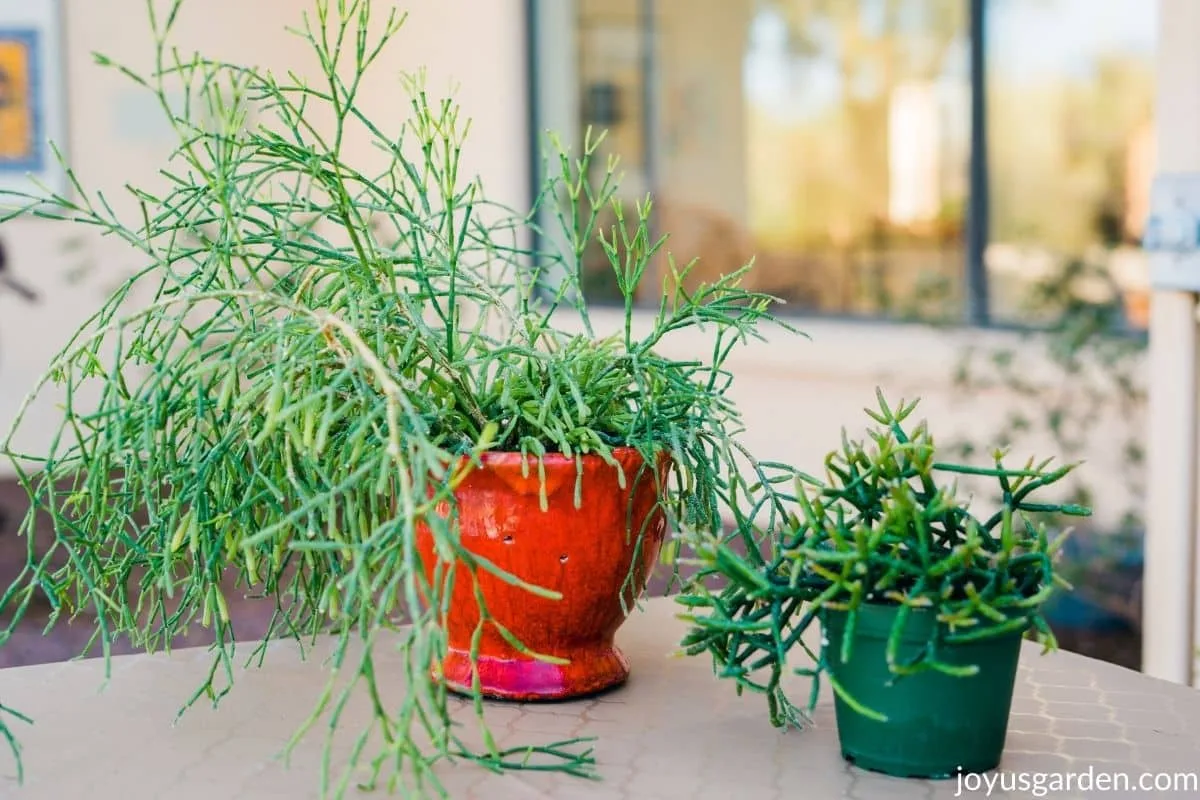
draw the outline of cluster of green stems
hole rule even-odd
[[[822,676],[845,702],[863,714],[875,715],[846,692],[831,674],[831,659],[850,659],[858,613],[866,605],[886,605],[898,608],[887,644],[888,667],[896,679],[930,669],[956,676],[974,675],[979,665],[962,666],[943,657],[946,647],[1029,630],[1049,649],[1057,644],[1041,610],[1053,592],[1067,584],[1056,571],[1055,558],[1067,531],[1052,536],[1047,520],[1089,514],[1086,508],[1070,504],[1039,502],[1034,496],[1062,480],[1074,467],[1029,462],[1021,469],[1005,468],[1003,452],[996,452],[993,466],[981,467],[939,461],[933,438],[924,422],[911,429],[905,424],[918,403],[901,404],[894,412],[881,394],[878,410],[867,410],[875,424],[864,443],[843,436],[843,446],[826,457],[826,480],[794,473],[796,489],[788,516],[758,535],[732,541],[725,537],[698,536],[692,541],[701,569],[680,599],[691,627],[682,645],[688,655],[711,654],[718,675],[768,697],[770,721],[775,725],[804,724],[806,711],[789,700],[781,681],[791,671],[810,680],[809,711],[817,701]],[[981,518],[956,498],[956,480],[968,476],[996,481],[999,507]],[[818,647],[806,635],[826,611],[846,612],[847,622],[840,653],[830,653],[825,638]],[[901,657],[902,639],[913,615],[935,615],[928,639],[915,656]],[[757,522],[748,516],[740,521],[741,528],[755,528]]]

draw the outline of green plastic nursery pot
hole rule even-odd
[[[889,671],[885,653],[898,606],[865,604],[858,610],[849,660],[840,662],[847,612],[828,610],[823,611],[830,673],[850,697],[867,710],[883,715],[886,721],[864,715],[837,696],[834,704],[843,758],[857,766],[895,776],[918,778],[949,778],[961,773],[981,773],[995,768],[1000,762],[1005,742],[1022,636],[1020,630],[967,643],[939,647],[940,660],[953,665],[980,666],[975,676],[957,677],[930,670],[898,678]],[[937,620],[931,611],[913,610],[906,621],[898,651],[900,662],[911,660],[923,650]]]

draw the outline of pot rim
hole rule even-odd
[[[855,637],[889,638],[900,604],[864,601],[858,608],[858,614],[854,633]],[[912,608],[901,635],[901,641],[914,642],[925,642],[937,627],[946,628],[945,624],[938,621],[936,609],[928,608]],[[843,630],[849,611],[821,607],[822,624],[831,624]],[[1010,618],[1029,617],[1038,612],[1039,608],[1011,608],[1000,610]],[[1009,634],[1021,637],[1031,626],[1027,625]],[[998,623],[990,623],[982,627],[991,627]],[[829,620],[830,614],[835,619]]]
[[[881,614],[885,610],[894,611],[899,609],[903,604],[893,601],[874,601],[862,600],[857,608],[861,611],[866,608],[879,609]],[[1033,613],[1036,608],[1045,605],[1042,603],[1035,607],[1011,607],[1007,609],[1000,609],[1002,613],[1010,612],[1014,615]],[[910,615],[933,615],[937,613],[936,607],[910,607]],[[831,613],[849,613],[841,609],[830,608],[825,604],[821,604],[822,611],[827,611]]]
[[[541,456],[534,453],[523,453],[519,451],[501,450],[488,450],[479,454],[481,463],[491,466],[520,465],[524,460],[534,465],[540,459],[546,468],[567,467],[576,468],[576,458],[581,458],[584,463],[594,463],[609,464],[602,456],[593,452],[569,456],[559,452],[549,452]],[[636,448],[628,446],[611,447],[611,453],[618,461],[640,457],[641,453]],[[657,456],[661,460],[669,456],[667,449],[660,449]]]

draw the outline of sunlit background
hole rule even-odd
[[[630,201],[654,190],[661,223],[679,260],[701,255],[704,276],[725,272],[756,255],[755,283],[789,300],[794,311],[935,321],[962,320],[967,299],[965,234],[971,195],[968,174],[972,82],[967,2],[960,0],[580,0],[576,36],[581,128],[608,128],[607,147],[622,158]],[[1118,293],[1129,327],[1142,328],[1146,321],[1145,268],[1137,244],[1153,167],[1153,59],[1157,32],[1156,3],[1137,0],[988,0],[983,47],[987,153],[986,293],[992,322],[1036,325],[1056,312],[1039,303],[1030,286],[1067,261],[1081,260],[1111,276],[1114,285],[1094,289]],[[614,292],[599,263],[592,291],[598,301]]]

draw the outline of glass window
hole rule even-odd
[[[620,156],[624,177],[622,201],[630,204],[653,192],[658,229],[670,235],[669,248],[677,263],[699,258],[690,280],[706,281],[755,259],[751,287],[781,295],[792,311],[930,320],[964,319],[971,89],[968,0],[542,0],[543,11],[558,27],[541,29],[540,52],[557,54],[543,61],[539,99],[544,122],[580,144],[586,127],[607,130],[606,153]],[[990,171],[987,279],[993,320],[1036,324],[1054,313],[1031,300],[1059,266],[1085,261],[1096,274],[1071,290],[1115,295],[1135,325],[1144,319],[1146,269],[1137,246],[1153,167],[1153,62],[1157,11],[1149,0],[986,0],[986,126]],[[587,294],[596,303],[616,299],[610,270],[598,246],[586,257]],[[647,280],[647,292],[656,291],[662,280]]]
[[[1138,248],[1153,171],[1154,60],[1157,36],[1157,4],[1143,0],[990,0],[988,22],[988,133],[990,141],[991,229],[987,258],[993,317],[999,321],[1033,323],[1059,312],[1054,297],[1032,290],[1069,270],[1087,279],[1075,282],[1074,291],[1099,302],[1111,298],[1123,305],[1127,322],[1134,327],[1145,326],[1147,309],[1147,267]]]
[[[754,287],[779,294],[796,310],[877,315],[944,315],[959,307],[967,144],[967,90],[963,2],[954,0],[579,0],[578,26],[581,122],[608,129],[608,147],[622,158],[628,202],[654,191],[658,226],[671,236],[669,247],[677,262],[700,259],[691,279],[708,280],[755,258]],[[592,298],[602,301],[614,293],[599,251],[589,265]]]

